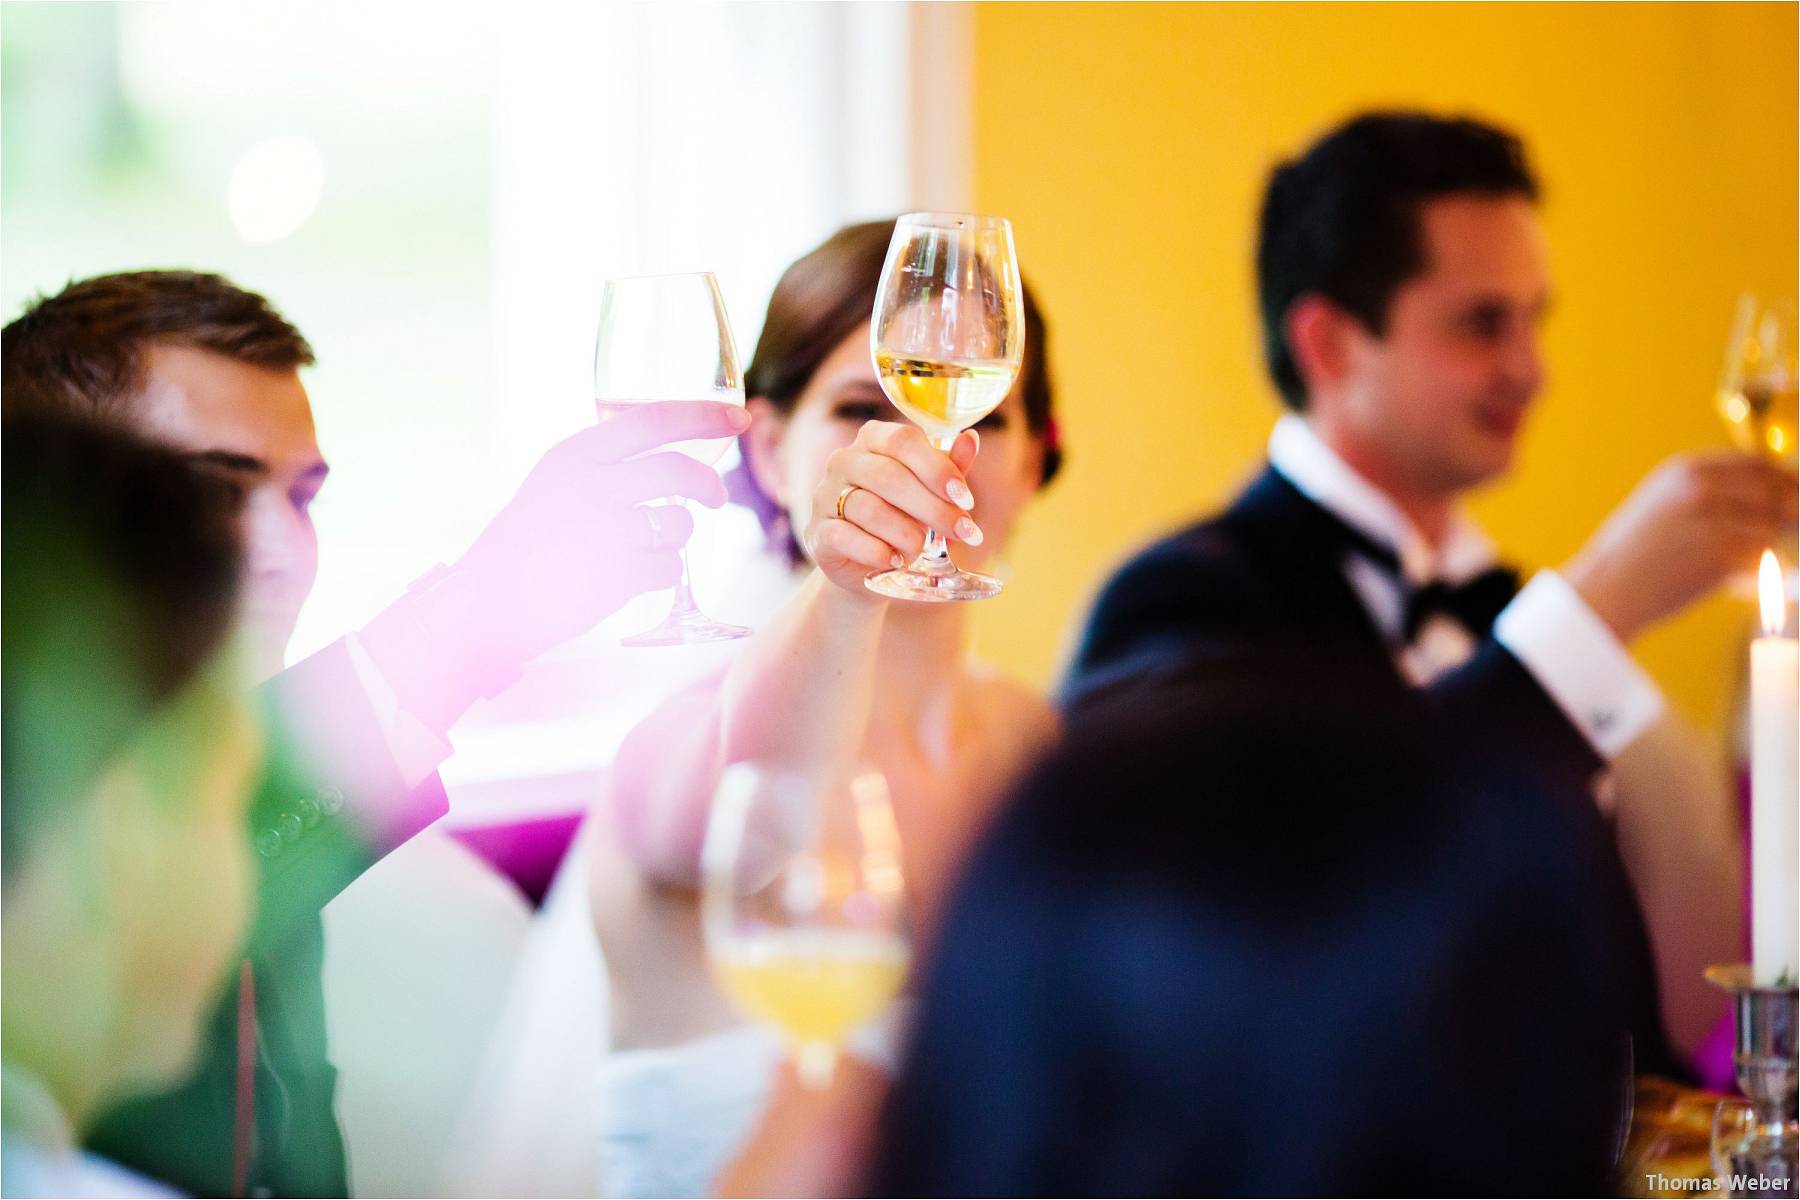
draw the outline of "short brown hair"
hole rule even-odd
[[[314,363],[314,353],[307,340],[262,296],[239,287],[219,275],[189,271],[155,270],[108,274],[70,283],[56,295],[38,298],[0,332],[0,399],[7,417],[30,412],[105,418],[135,394],[144,384],[143,347],[146,342],[161,341],[215,352],[240,362],[285,371]]]
[[[896,221],[889,219],[846,226],[787,268],[775,287],[755,351],[745,374],[746,394],[765,398],[781,413],[790,414],[819,366],[846,337],[871,318],[879,282]],[[1062,465],[1063,451],[1055,429],[1045,321],[1028,284],[1021,281],[1025,336],[1020,378],[1027,430],[1046,444],[1041,486],[1049,483]],[[771,536],[782,541],[792,561],[802,561],[801,550],[780,521],[779,507],[758,489],[746,462],[728,481],[735,499],[754,510]]]
[[[1414,110],[1364,113],[1331,130],[1298,156],[1275,167],[1266,186],[1259,223],[1256,261],[1265,358],[1283,402],[1294,411],[1306,410],[1305,386],[1285,337],[1286,313],[1300,297],[1313,293],[1333,300],[1376,337],[1383,336],[1396,290],[1426,267],[1419,215],[1424,203],[1444,196],[1519,197],[1536,202],[1540,191],[1520,139],[1508,130],[1468,117],[1442,117]]]

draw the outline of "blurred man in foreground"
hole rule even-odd
[[[1570,805],[1516,765],[1457,753],[1458,734],[1420,701],[1373,709],[1352,695],[1322,696],[1298,711],[1283,699],[1291,681],[1250,669],[1122,691],[1088,706],[1064,744],[1026,780],[976,849],[932,957],[920,973],[915,1018],[857,1194],[880,1196],[1122,1196],[1605,1194],[1628,1110],[1630,1059],[1617,1031],[1629,1016],[1629,949],[1614,937],[1620,902],[1594,858],[1608,849],[1593,805]]]
[[[343,1150],[332,1109],[335,1075],[325,1053],[319,910],[372,863],[443,814],[447,805],[436,770],[452,750],[444,733],[478,699],[507,687],[531,658],[590,627],[642,591],[673,586],[692,520],[681,507],[651,500],[682,495],[716,507],[726,496],[717,474],[682,455],[646,453],[686,439],[734,437],[746,423],[740,409],[704,402],[646,406],[553,446],[459,561],[431,572],[366,626],[285,671],[281,656],[317,570],[317,546],[308,508],[328,475],[298,370],[314,360],[310,345],[267,301],[214,275],[155,270],[92,278],[32,305],[0,335],[0,376],[6,417],[49,412],[115,425],[165,445],[242,493],[246,576],[241,611],[259,673],[271,677],[258,696],[279,736],[249,817],[259,881],[248,971],[220,1003],[200,1066],[180,1088],[115,1108],[98,1122],[90,1143],[114,1157],[199,1194],[342,1195],[347,1189]]]

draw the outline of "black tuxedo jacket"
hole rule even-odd
[[[1338,521],[1268,467],[1225,512],[1157,542],[1126,563],[1105,586],[1086,624],[1060,696],[1071,722],[1136,693],[1149,696],[1160,686],[1243,690],[1278,716],[1283,705],[1422,707],[1427,728],[1470,760],[1521,769],[1569,805],[1571,818],[1594,842],[1594,903],[1621,915],[1617,935],[1630,972],[1631,1030],[1638,1070],[1681,1073],[1663,1034],[1649,942],[1610,829],[1593,804],[1591,785],[1604,762],[1523,664],[1489,634],[1469,662],[1419,689],[1401,675],[1390,647],[1342,572],[1349,545]]]
[[[343,642],[338,641],[258,689],[271,733],[263,778],[249,810],[249,834],[256,865],[255,911],[246,954],[252,966],[257,1030],[253,1128],[244,1195],[344,1196],[348,1189],[343,1146],[334,1115],[335,1072],[328,1059],[321,975],[323,953],[322,908],[384,853],[447,811],[447,799],[436,775],[414,788],[405,787]],[[104,1114],[87,1142],[91,1149],[197,1196],[233,1195],[240,999],[236,969],[204,1034],[197,1062],[187,1079],[169,1090],[128,1100]],[[349,817],[351,811],[396,814],[387,827],[373,831]]]

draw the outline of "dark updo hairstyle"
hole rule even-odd
[[[773,291],[758,343],[746,373],[746,395],[765,398],[785,416],[790,414],[821,363],[850,335],[872,317],[878,283],[896,222],[890,219],[845,226],[786,270]],[[1046,444],[1040,487],[1048,484],[1058,472],[1063,457],[1053,415],[1045,323],[1028,284],[1022,283],[1025,336],[1021,377],[1027,430]],[[772,544],[796,564],[805,560],[781,506],[758,486],[746,459],[727,479],[733,500],[755,511]]]

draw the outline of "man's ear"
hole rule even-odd
[[[1328,298],[1317,293],[1307,293],[1296,299],[1288,308],[1283,321],[1284,335],[1298,373],[1308,395],[1331,390],[1341,384],[1347,375],[1352,361],[1352,341],[1359,334],[1366,336],[1366,332],[1354,316]]]
[[[751,425],[741,439],[746,465],[759,490],[784,509],[787,504],[783,491],[783,476],[779,452],[786,428],[786,416],[769,400],[759,395],[747,398],[746,408],[751,417]]]

